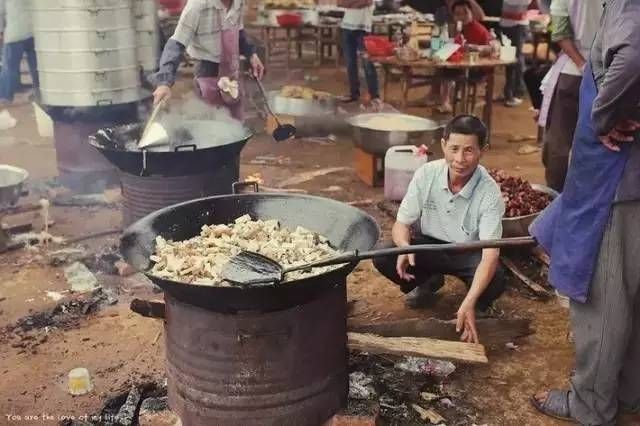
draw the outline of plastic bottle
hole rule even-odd
[[[500,57],[500,52],[501,44],[497,37],[494,28],[490,29],[490,40],[489,44],[491,48],[491,57],[495,59]]]

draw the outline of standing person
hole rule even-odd
[[[438,244],[450,242],[466,242],[479,240],[498,239],[502,237],[502,219],[505,209],[500,189],[494,180],[479,163],[482,155],[487,146],[487,128],[479,118],[468,115],[461,115],[452,119],[447,125],[441,143],[445,158],[427,163],[416,171],[400,207],[392,232],[392,241],[386,242],[384,247],[405,246],[413,244]],[[490,248],[466,253],[445,253],[433,252],[374,258],[374,267],[407,294],[406,305],[413,308],[420,307],[433,301],[434,295],[444,284],[444,274],[455,276],[464,281],[469,290],[457,313],[457,330],[462,333],[462,341],[479,342],[475,324],[476,310],[484,313],[503,292],[505,287],[504,275],[499,262],[499,249]],[[412,235],[413,226],[420,231]]]
[[[4,44],[2,52],[2,70],[0,74],[0,105],[7,105],[11,103],[20,86],[20,67],[22,58],[26,55],[35,95],[37,96],[39,81],[37,69],[37,62],[34,41],[31,25],[31,15],[28,8],[30,2],[23,0],[0,0],[0,36]]]
[[[545,127],[543,151],[542,157],[547,185],[560,193],[563,189],[568,167],[570,151],[578,118],[578,99],[583,72],[593,40],[600,24],[603,8],[602,3],[598,1],[568,0],[553,0],[551,5],[552,27],[552,41],[559,44],[562,54],[551,69],[545,92],[552,95],[548,109],[545,113],[546,122]]]
[[[159,71],[151,78],[157,87],[154,93],[154,104],[171,97],[171,88],[176,79],[177,71],[185,51],[198,62],[195,71],[195,81],[196,91],[202,99],[213,105],[226,106],[235,119],[243,119],[243,91],[240,85],[240,54],[249,60],[253,75],[260,80],[264,72],[264,67],[253,46],[248,40],[244,30],[242,17],[244,0],[187,0],[174,33],[165,46],[160,61]],[[227,92],[234,96],[225,96],[222,92]]]
[[[374,65],[366,59],[365,54],[364,37],[372,31],[374,5],[373,0],[339,0],[337,5],[346,9],[341,25],[343,48],[349,83],[349,94],[340,99],[346,103],[356,102],[360,100],[360,84],[358,67],[359,57],[362,61],[367,87],[373,106],[381,106],[377,72]]]
[[[503,3],[500,24],[502,33],[510,39],[512,44],[516,49],[516,64],[510,65],[506,67],[506,80],[504,90],[505,105],[509,107],[514,107],[523,103],[522,98],[525,92],[523,77],[525,66],[525,59],[523,53],[523,47],[527,33],[529,22],[527,15],[528,10],[533,7],[537,7],[537,0],[504,0]]]
[[[571,379],[569,389],[541,392],[532,397],[532,403],[542,413],[559,418],[569,419],[584,425],[614,425],[620,414],[640,409],[640,263],[637,258],[640,248],[640,148],[638,139],[640,127],[640,72],[640,2],[636,0],[606,0],[602,21],[590,53],[590,63],[585,68],[581,85],[579,115],[568,174],[563,192],[540,216],[531,228],[531,232],[550,255],[551,261],[549,279],[558,291],[571,298],[571,319],[576,351],[575,373]]]

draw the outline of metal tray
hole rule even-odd
[[[267,94],[268,98],[269,104],[275,113],[294,116],[307,116],[328,115],[335,114],[337,110],[337,100],[334,98],[324,101],[292,98],[281,96],[279,91],[271,91]]]

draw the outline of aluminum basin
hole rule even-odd
[[[373,113],[369,114],[360,114],[346,120],[352,126],[354,142],[356,146],[369,153],[383,155],[393,146],[406,145],[414,145],[419,146],[423,144],[429,146],[437,142],[442,138],[444,125],[432,120],[407,114],[391,113]],[[382,119],[392,118],[411,123],[411,127],[417,129],[412,131],[398,130],[384,130],[376,129],[372,124],[377,118]]]
[[[23,186],[29,175],[26,170],[13,166],[0,164],[0,209],[15,205],[23,192]]]

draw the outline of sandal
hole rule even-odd
[[[579,423],[574,419],[572,418],[569,409],[569,390],[549,390],[544,401],[540,402],[534,394],[529,401],[537,411],[547,416],[560,420],[573,423]]]

